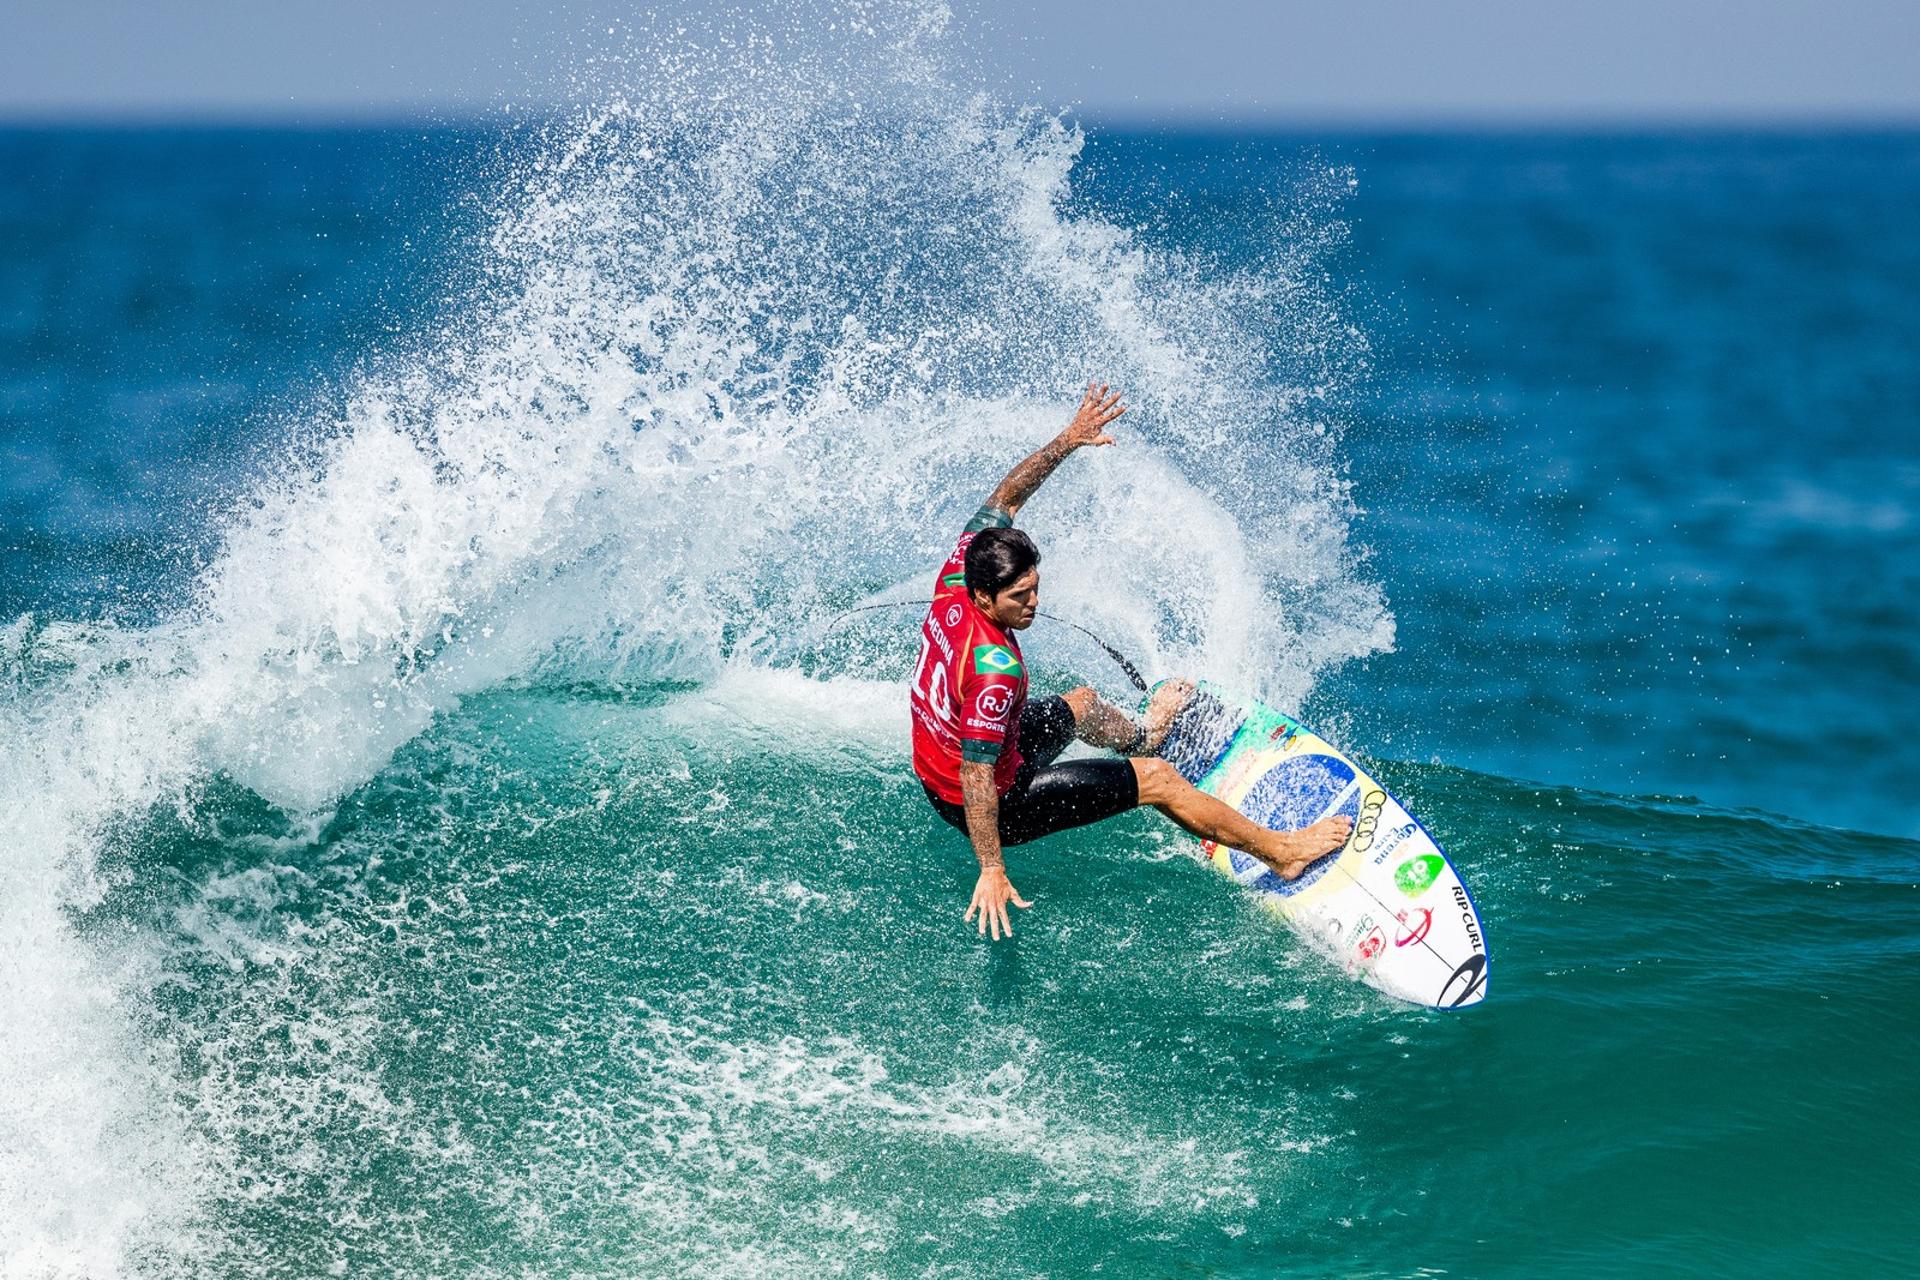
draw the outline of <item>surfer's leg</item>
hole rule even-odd
[[[1055,696],[1029,701],[1023,708],[1017,731],[1017,741],[1023,761],[1020,778],[1015,784],[1016,788],[1031,780],[1033,772],[1053,762],[1074,740],[1078,715],[1066,697]]]
[[[1165,741],[1178,714],[1186,708],[1196,691],[1196,687],[1192,681],[1182,677],[1174,677],[1163,682],[1150,698],[1145,713],[1145,731],[1138,754],[1156,754]]]
[[[1047,765],[1016,784],[1001,800],[999,814],[1002,843],[1012,847],[1057,832],[1101,821],[1136,808],[1139,803],[1135,774],[1126,760],[1084,758]]]
[[[1158,749],[1165,738],[1175,716],[1193,692],[1194,686],[1187,680],[1169,680],[1158,689],[1148,704],[1144,726],[1120,709],[1102,699],[1089,687],[1076,688],[1061,696],[1076,717],[1075,735],[1090,745],[1130,755],[1150,754]]]
[[[1247,852],[1272,866],[1283,878],[1295,879],[1311,861],[1343,846],[1353,831],[1352,820],[1339,814],[1297,831],[1277,832],[1260,826],[1223,802],[1193,787],[1165,760],[1152,758],[1129,761],[1136,773],[1140,804],[1152,805],[1192,835]]]

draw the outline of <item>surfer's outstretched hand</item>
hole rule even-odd
[[[1007,906],[1009,902],[1023,909],[1029,908],[1032,904],[1020,896],[1008,878],[1003,867],[989,867],[980,873],[970,904],[963,918],[963,922],[973,922],[977,912],[979,933],[986,935],[991,927],[992,939],[997,940],[1004,935],[1010,937],[1013,932]]]
[[[1105,427],[1127,411],[1127,406],[1120,403],[1120,393],[1096,381],[1090,381],[1074,418],[1058,437],[1059,441],[1070,448],[1114,444],[1113,438],[1105,432]]]

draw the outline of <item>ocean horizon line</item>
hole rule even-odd
[[[1902,135],[1920,132],[1920,113],[1856,112],[1763,113],[1749,112],[1328,113],[1105,112],[1064,104],[1051,110],[1092,132],[1202,136],[1619,136],[1868,134]],[[415,129],[449,132],[484,132],[575,117],[593,104],[543,104],[533,107],[502,106],[480,109],[325,108],[320,110],[227,107],[66,109],[0,108],[0,132],[364,132]]]

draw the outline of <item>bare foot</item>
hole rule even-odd
[[[1353,833],[1353,820],[1343,815],[1335,815],[1296,831],[1274,833],[1272,849],[1255,852],[1285,880],[1297,879],[1311,862],[1344,846]]]
[[[1184,678],[1172,678],[1162,684],[1152,697],[1146,710],[1144,732],[1138,754],[1149,755],[1157,753],[1169,733],[1175,718],[1191,697],[1195,689],[1194,682]]]

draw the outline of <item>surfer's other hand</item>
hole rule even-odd
[[[1105,427],[1128,410],[1126,405],[1120,403],[1120,392],[1112,392],[1106,384],[1090,381],[1075,416],[1059,437],[1060,442],[1070,448],[1114,444],[1113,438],[1105,432]]]
[[[973,922],[977,913],[979,934],[986,935],[991,929],[991,936],[996,941],[1004,935],[1010,937],[1013,932],[1007,906],[1009,902],[1023,909],[1029,908],[1032,904],[1020,896],[1008,878],[1003,867],[990,867],[982,871],[976,883],[971,902],[963,918],[963,922]]]

